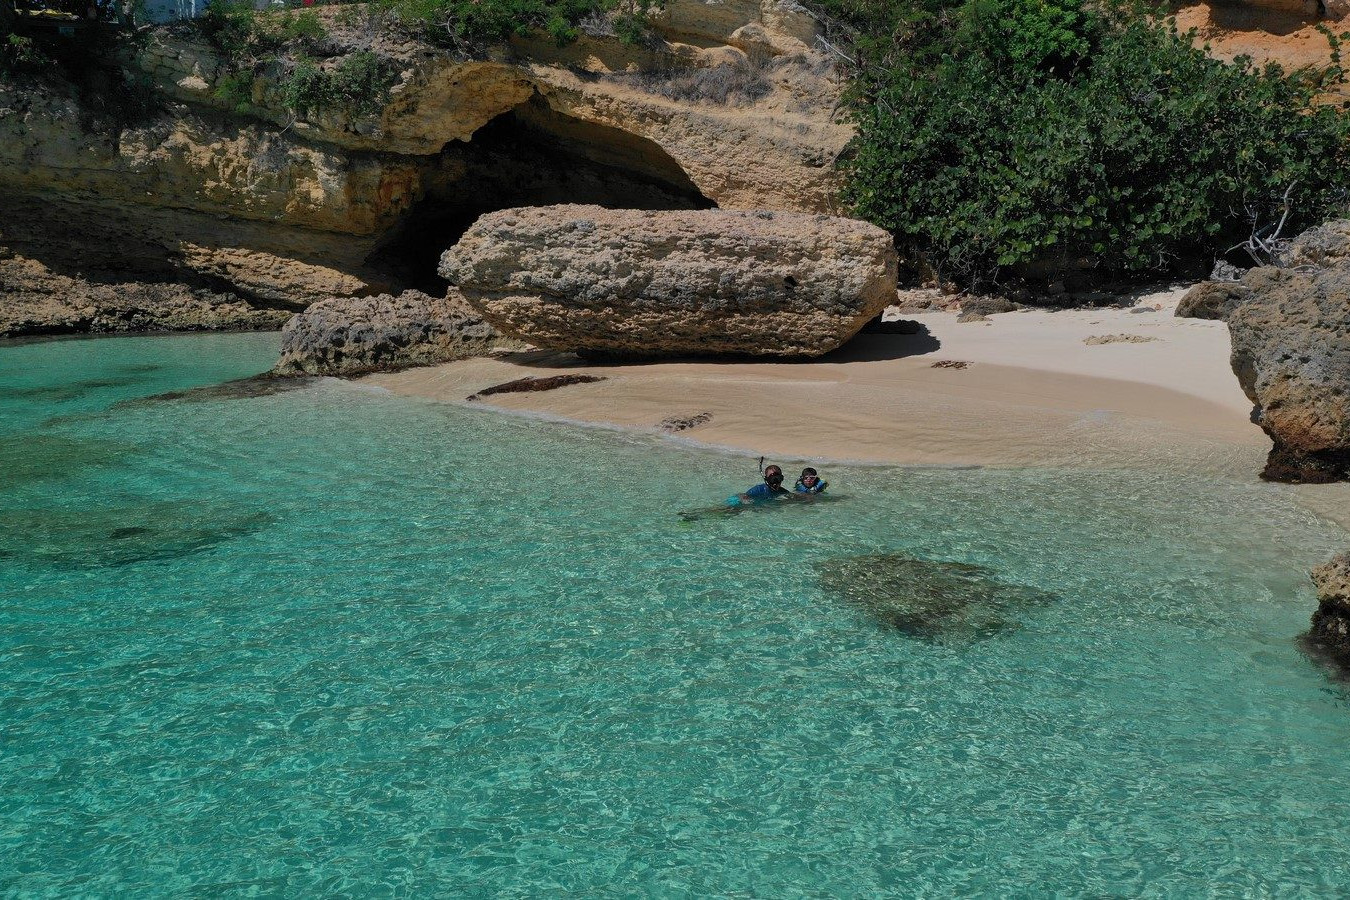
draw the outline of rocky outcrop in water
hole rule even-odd
[[[364,298],[336,298],[317,303],[295,317],[284,327],[281,357],[274,371],[285,374],[334,375],[347,376],[419,366],[489,354],[500,349],[518,349],[523,345],[505,340],[457,295],[435,298],[415,290],[396,296],[386,295]]]
[[[972,564],[919,559],[900,553],[880,553],[830,559],[820,566],[820,584],[827,593],[865,613],[881,625],[913,637],[934,641],[982,639],[1016,627],[1019,617],[1028,610],[1055,601],[1054,594],[1001,581],[990,569]]]
[[[1314,652],[1350,671],[1350,550],[1336,556],[1326,564],[1312,570],[1311,576],[1318,593],[1319,606],[1312,618],[1312,627],[1304,640]]]
[[[1309,270],[1262,268],[1249,271],[1240,284],[1250,292],[1227,317],[1232,341],[1231,364],[1245,392],[1257,408],[1254,418],[1275,443],[1262,476],[1273,481],[1324,482],[1350,478],[1350,265],[1337,265],[1330,268]]]
[[[837,348],[896,298],[896,256],[890,235],[871,224],[829,216],[721,210],[650,212],[567,205],[504,210],[480,218],[442,258],[440,271],[499,331],[542,347],[594,355],[630,357],[724,354],[815,356]]]

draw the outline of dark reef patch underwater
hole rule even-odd
[[[1164,472],[828,468],[832,501],[709,510],[707,505],[757,481],[755,461],[634,436],[395,397],[325,378],[277,392],[250,378],[276,361],[275,334],[65,341],[0,348],[0,586],[0,894],[18,896],[258,893],[440,896],[667,895],[1341,895],[1350,884],[1350,795],[1336,789],[1350,764],[1350,692],[1298,651],[1314,599],[1305,572],[1350,538],[1297,507],[1282,487]]]
[[[1057,599],[1052,593],[1001,581],[990,568],[966,563],[925,560],[894,552],[828,559],[821,567],[821,584],[826,592],[859,609],[880,624],[913,637],[931,640],[980,639],[1017,627],[1019,616]]]

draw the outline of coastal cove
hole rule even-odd
[[[999,467],[829,466],[833,502],[682,519],[757,480],[753,461],[632,431],[588,429],[390,393],[391,380],[510,362],[475,361],[352,382],[326,379],[226,384],[268,370],[278,354],[274,333],[49,342],[0,347],[0,643],[0,710],[7,727],[0,762],[0,884],[17,893],[507,893],[1010,894],[1034,885],[1052,894],[1337,892],[1350,879],[1349,800],[1335,788],[1350,758],[1350,692],[1297,648],[1313,604],[1307,570],[1347,543],[1347,531],[1308,510],[1294,490],[1234,475],[1224,460],[1261,456],[1261,435],[1226,431],[1242,395],[1196,426],[1176,412],[1154,414],[1216,446],[1213,466],[1140,458],[1063,465],[1008,459]],[[874,603],[852,590],[866,571],[903,573],[905,587]],[[522,407],[623,385],[618,380],[495,401]],[[955,578],[975,585],[979,608],[943,592]],[[1148,344],[1085,348],[1107,354]]]
[[[681,360],[619,364],[583,361],[568,353],[513,353],[368,376],[362,382],[402,395],[459,404],[487,386],[521,378],[579,374],[604,377],[603,383],[546,392],[497,395],[482,401],[500,410],[560,421],[660,434],[664,420],[701,416],[698,426],[674,434],[679,443],[805,463],[823,460],[861,464],[1165,470],[1249,479],[1269,450],[1271,442],[1252,421],[1252,406],[1231,373],[1227,327],[1222,322],[1174,317],[1184,287],[1144,292],[1136,306],[1024,311],[963,323],[952,312],[887,313],[918,325],[916,334],[862,334],[836,352],[809,362]],[[1350,528],[1350,484],[1285,487],[1316,513]]]

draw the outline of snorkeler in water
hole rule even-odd
[[[794,493],[801,494],[821,494],[827,489],[828,483],[820,478],[816,469],[812,467],[805,467],[794,485]]]
[[[763,482],[732,498],[738,502],[769,500],[790,495],[789,491],[782,487],[784,476],[780,466],[770,464],[763,471]]]

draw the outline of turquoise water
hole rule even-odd
[[[683,522],[680,516],[754,482],[753,462],[634,437],[399,399],[335,381],[257,397],[214,392],[142,399],[263,371],[275,358],[275,335],[226,335],[46,343],[0,348],[0,892],[9,895],[131,894],[598,895],[1324,895],[1350,891],[1350,699],[1294,646],[1314,604],[1304,572],[1350,538],[1299,510],[1282,488],[1173,474],[827,469],[840,501]]]

